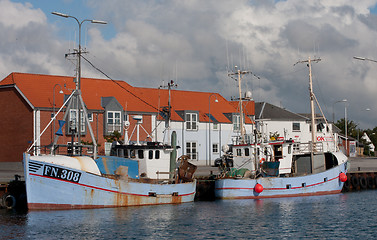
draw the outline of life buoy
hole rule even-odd
[[[374,179],[370,176],[369,175],[366,179],[367,184],[367,188],[369,189],[373,189],[374,187]]]
[[[355,190],[359,187],[359,178],[356,176],[352,176],[351,179],[351,183],[354,191]]]
[[[265,160],[265,158],[261,158],[259,163],[262,164],[263,164],[263,163]]]
[[[364,176],[360,176],[359,178],[360,188],[363,189],[367,189],[367,182],[365,177]]]

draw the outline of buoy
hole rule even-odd
[[[341,182],[346,182],[347,181],[347,177],[345,173],[341,172],[343,173],[340,173],[339,178]]]
[[[263,186],[261,184],[257,183],[254,188],[254,191],[258,193],[261,193],[263,190]]]

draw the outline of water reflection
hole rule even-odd
[[[114,238],[121,239],[219,239],[254,238],[259,239],[322,238],[376,238],[377,234],[374,230],[377,224],[377,190],[361,192],[315,197],[250,200],[228,200],[209,202],[197,202],[185,204],[103,209],[56,211],[46,211],[23,213],[19,213],[2,209],[0,213],[0,239],[110,239]]]

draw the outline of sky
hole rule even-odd
[[[32,1],[10,0],[0,0],[0,30],[2,37],[0,44],[0,80],[13,72],[74,76],[76,67],[73,57],[65,58],[65,54],[78,47],[78,23],[72,18],[63,18],[50,13],[55,11],[74,16],[79,20],[92,19],[106,21],[106,25],[83,22],[81,29],[81,44],[88,52],[84,56],[97,68],[115,80],[123,80],[135,87],[157,88],[172,79],[176,82],[179,90],[216,92],[228,99],[238,97],[238,83],[227,75],[235,68],[251,72],[242,77],[242,91],[251,91],[254,101],[265,101],[298,113],[309,113],[309,70],[306,63],[295,63],[306,60],[320,58],[319,62],[312,64],[313,84],[315,94],[327,119],[336,121],[347,114],[347,119],[353,121],[363,129],[377,126],[377,62],[356,60],[354,56],[377,60],[377,0],[286,0],[282,1],[266,0],[115,0],[102,1],[94,0],[36,0]],[[108,78],[83,60],[82,65],[82,77]]]

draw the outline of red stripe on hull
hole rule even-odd
[[[114,208],[123,207],[138,206],[155,205],[176,204],[180,204],[184,202],[170,202],[168,203],[147,204],[133,205],[119,205],[121,206],[113,205],[81,205],[61,204],[57,204],[37,203],[28,203],[28,210],[60,210],[81,209],[87,209],[108,208]]]
[[[233,197],[217,197],[220,199],[253,199],[272,198],[277,198],[292,197],[311,196],[323,195],[338,194],[342,191],[340,190],[334,190],[332,191],[326,191],[310,193],[289,194],[283,194],[267,196],[251,196]]]

